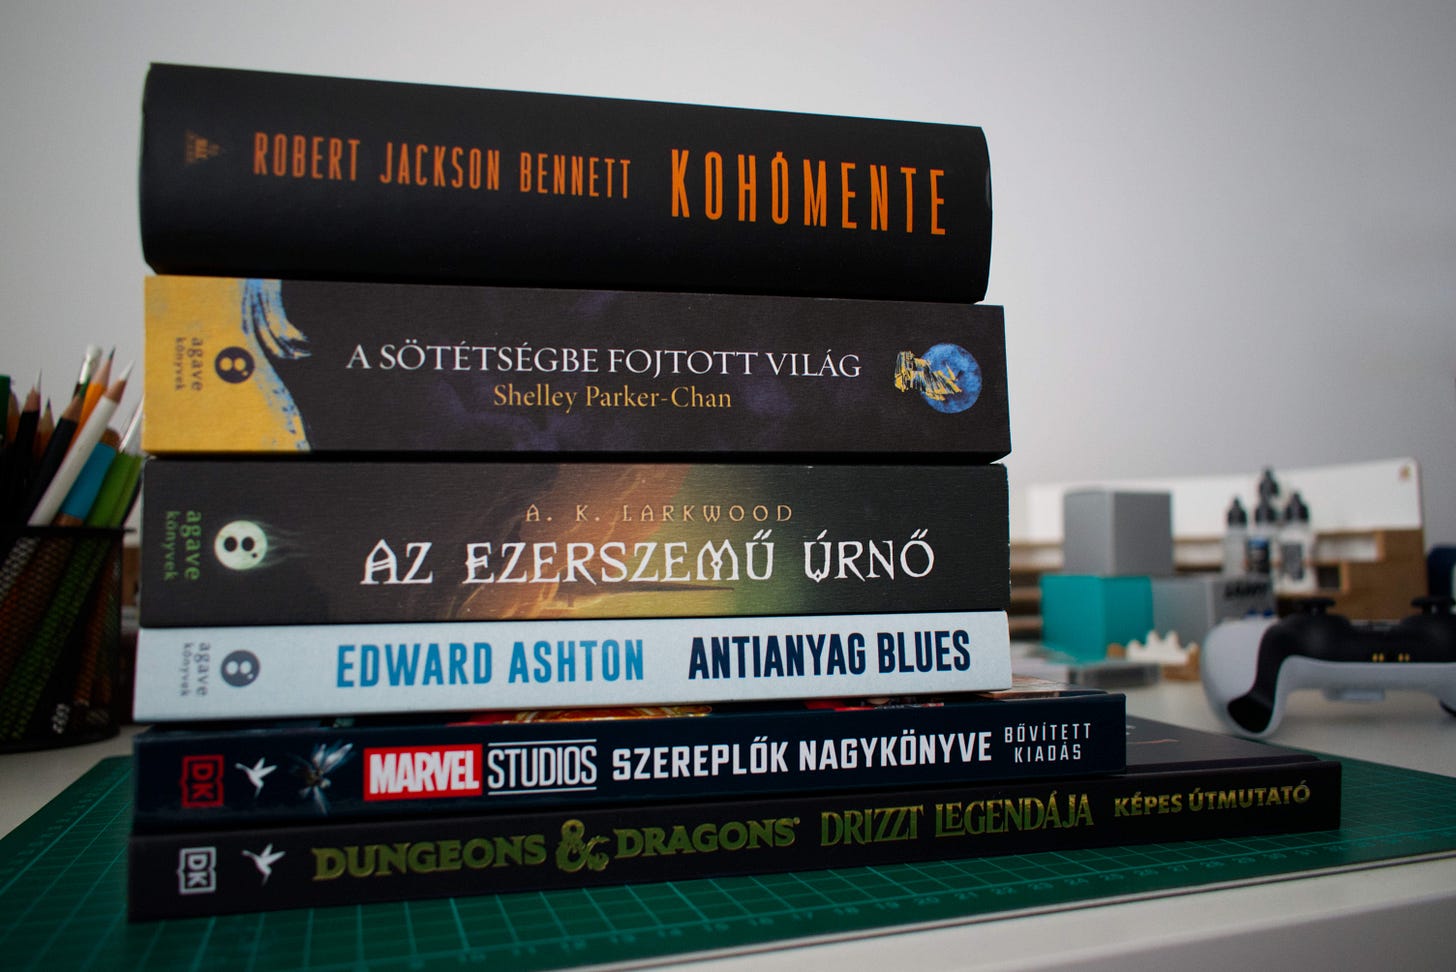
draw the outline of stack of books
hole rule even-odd
[[[144,918],[867,864],[1265,829],[1330,805],[1318,767],[1298,766],[1306,791],[1281,817],[1235,804],[1182,831],[1115,808],[1155,784],[1129,772],[1121,696],[1012,682],[1009,657],[1008,424],[1002,309],[983,304],[990,249],[989,167],[983,134],[974,128],[154,65],[145,91],[141,204],[147,261],[147,407],[136,719],[160,724],[137,738],[130,914]],[[1250,769],[1269,788],[1288,763]]]

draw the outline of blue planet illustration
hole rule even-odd
[[[978,398],[982,387],[981,369],[975,358],[965,349],[953,343],[939,343],[927,350],[922,357],[926,373],[924,384],[919,390],[929,405],[942,413],[953,414],[965,411],[974,405]]]

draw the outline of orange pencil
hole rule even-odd
[[[112,353],[107,357],[85,389],[80,424],[84,425],[110,384],[114,348]]]

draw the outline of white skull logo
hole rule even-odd
[[[259,525],[251,521],[239,520],[228,523],[217,534],[214,546],[215,555],[222,565],[234,570],[249,570],[261,564],[266,553],[268,545],[267,536]]]

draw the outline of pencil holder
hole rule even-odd
[[[0,752],[64,746],[106,738],[118,732],[121,691],[121,571],[124,530],[80,527],[14,527],[0,530],[0,548],[5,551],[0,577]]]

